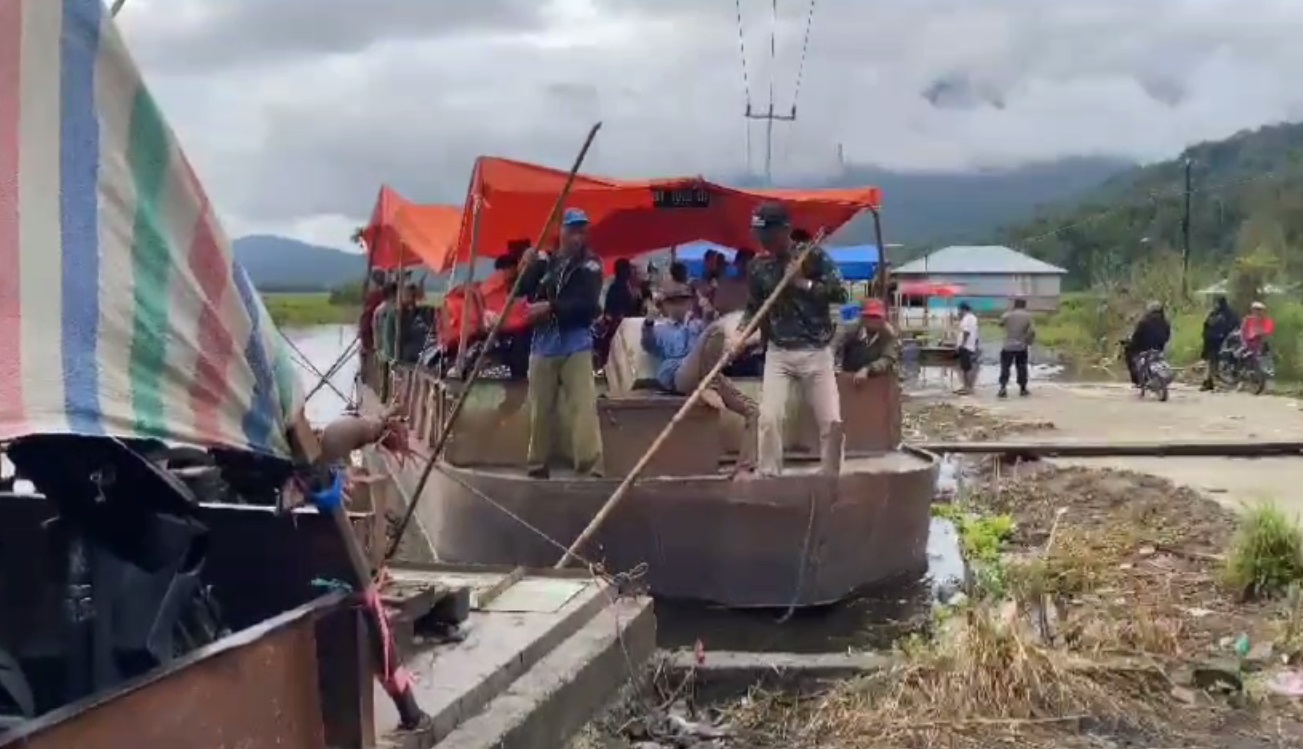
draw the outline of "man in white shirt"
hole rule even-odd
[[[976,386],[980,352],[979,323],[968,302],[960,302],[958,309],[961,315],[960,324],[960,339],[957,351],[962,379],[962,386],[955,392],[959,395],[971,395],[974,391]]]

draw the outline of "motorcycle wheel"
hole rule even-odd
[[[1265,390],[1267,382],[1267,377],[1262,371],[1254,372],[1252,386],[1252,393],[1255,395],[1261,395]]]
[[[1166,384],[1162,384],[1157,392],[1158,398],[1160,402],[1167,402],[1169,398],[1169,386]]]

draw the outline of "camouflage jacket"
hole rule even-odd
[[[847,302],[849,298],[837,265],[822,248],[816,248],[806,259],[804,271],[798,278],[807,278],[813,283],[809,289],[800,289],[795,281],[784,290],[761,323],[760,330],[765,342],[781,349],[800,350],[823,348],[832,342],[837,329],[831,306]],[[748,267],[749,283],[748,298],[741,324],[744,328],[777,286],[786,271],[788,260],[771,254],[755,257]]]
[[[842,367],[845,372],[852,373],[864,370],[870,375],[883,374],[895,371],[898,366],[900,358],[900,345],[897,334],[891,326],[887,325],[882,330],[872,333],[858,326],[847,334],[839,347],[839,351]]]

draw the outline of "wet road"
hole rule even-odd
[[[1303,403],[1291,398],[1230,393],[1202,393],[1191,387],[1177,387],[1167,403],[1139,399],[1126,384],[1071,384],[1036,381],[1032,397],[997,400],[993,388],[985,388],[974,398],[966,400],[997,415],[1026,420],[1045,420],[1054,424],[1056,428],[1010,439],[1033,441],[1079,440],[1086,441],[1204,441],[1303,440]],[[1224,505],[1238,509],[1245,503],[1272,499],[1289,511],[1303,515],[1303,493],[1297,489],[1303,478],[1303,457],[1240,458],[1125,458],[1055,459],[1055,463],[1127,469],[1159,476],[1198,490]]]

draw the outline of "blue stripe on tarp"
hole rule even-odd
[[[99,295],[98,197],[100,146],[99,122],[95,96],[95,73],[104,19],[104,0],[63,0],[63,22],[61,34],[60,211],[62,254],[62,343],[61,354],[64,382],[66,417],[71,430],[80,434],[104,434],[98,389]]]
[[[266,453],[273,453],[272,436],[277,426],[275,398],[275,377],[262,342],[262,321],[257,295],[242,267],[233,261],[232,275],[239,297],[251,323],[250,335],[244,349],[244,354],[254,376],[254,387],[250,408],[242,417],[242,429],[251,448]]]

